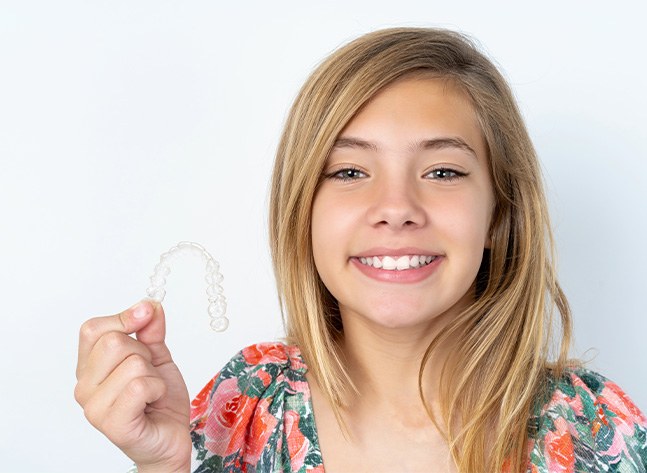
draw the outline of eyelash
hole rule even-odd
[[[453,169],[445,167],[441,167],[432,170],[426,174],[427,176],[432,175],[436,175],[435,179],[443,181],[449,182],[466,177],[468,173],[463,172]],[[437,175],[440,173],[446,174],[449,173],[454,174],[451,176],[442,178]]]
[[[449,182],[466,177],[468,173],[445,167],[441,167],[432,170],[424,176],[434,175],[433,180],[437,180]],[[366,174],[358,168],[351,167],[341,169],[325,174],[325,178],[346,182],[356,180],[360,178],[357,174]],[[438,176],[442,173],[445,177]],[[445,175],[447,174],[452,174],[450,177]],[[349,176],[349,174],[353,174],[353,176]]]
[[[359,174],[357,173],[366,174],[359,169],[352,167],[349,168],[345,168],[333,171],[329,173],[325,174],[325,177],[330,179],[337,180],[345,182],[352,181],[358,179],[358,176],[351,177],[347,175],[348,173]]]

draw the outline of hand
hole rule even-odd
[[[77,371],[76,400],[83,407],[85,415],[91,424],[105,435],[137,464],[140,473],[157,471],[172,472],[188,472],[190,468],[191,443],[189,428],[189,399],[186,385],[165,344],[165,318],[162,305],[146,300],[117,315],[93,318],[87,321],[81,326]],[[136,333],[136,339],[129,337],[131,333]]]

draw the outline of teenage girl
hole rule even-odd
[[[245,348],[228,363],[190,404],[185,384],[165,344],[164,312],[160,305],[146,300],[117,315],[90,319],[81,327],[76,394],[88,420],[131,458],[141,473],[160,472],[441,472],[647,471],[647,419],[616,384],[568,359],[572,316],[556,277],[551,233],[537,157],[510,89],[493,64],[466,38],[449,30],[398,28],[369,33],[336,51],[316,69],[300,91],[287,120],[277,154],[271,186],[270,242],[278,289],[286,323],[286,343],[264,343]]]

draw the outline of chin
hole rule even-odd
[[[400,310],[393,312],[372,314],[370,320],[373,324],[386,329],[394,330],[411,329],[415,328],[423,330],[437,320],[440,314],[438,315],[432,315],[422,316],[420,311],[411,312]]]

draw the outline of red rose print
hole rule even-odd
[[[574,451],[571,436],[567,431],[560,434],[555,434],[551,432],[546,438],[546,450],[549,470],[551,473],[556,472],[574,472]]]
[[[299,428],[299,421],[300,417],[297,412],[290,410],[284,414],[284,419],[285,429],[291,463],[291,467],[292,471],[299,471],[302,467],[304,463],[306,455],[308,451],[309,443],[308,439],[304,436]]]
[[[214,393],[212,402],[213,406],[211,414],[207,417],[205,428],[205,447],[214,454],[224,457],[240,450],[244,444],[246,431],[258,400],[241,394],[238,388],[236,377],[222,381]]]
[[[287,362],[287,356],[285,346],[279,343],[267,343],[265,344],[261,344],[253,345],[243,349],[242,353],[245,360],[248,364],[253,365],[272,363],[277,363],[281,364]]]
[[[193,400],[191,403],[191,423],[195,422],[202,418],[209,406],[209,398],[212,390],[215,383],[215,378],[213,378],[200,392]]]
[[[251,422],[251,426],[247,440],[247,445],[244,458],[245,463],[256,465],[259,461],[264,449],[267,445],[270,437],[278,423],[278,419],[268,411],[272,398],[264,398],[259,401],[253,414],[253,418]]]
[[[617,414],[625,420],[630,419],[633,421],[647,422],[647,420],[642,413],[622,389],[612,382],[607,382],[602,392],[602,396],[601,402],[603,401],[610,406],[612,406],[616,414]]]

